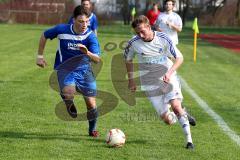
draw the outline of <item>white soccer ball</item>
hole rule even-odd
[[[114,147],[122,147],[125,143],[126,138],[124,133],[119,129],[115,128],[117,129],[112,129],[107,133],[106,138],[106,142],[109,146]]]

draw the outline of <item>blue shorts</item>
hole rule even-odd
[[[87,97],[95,97],[97,94],[97,89],[96,82],[95,78],[91,69],[87,69],[83,70],[75,70],[77,71],[68,72],[65,70],[59,70],[57,71],[58,79],[59,86],[61,90],[66,86],[75,86],[77,91]]]

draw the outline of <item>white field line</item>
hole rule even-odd
[[[221,116],[220,116],[210,108],[208,104],[202,99],[198,96],[196,92],[192,89],[182,77],[180,77],[181,81],[181,84],[183,88],[187,91],[187,93],[191,95],[198,104],[207,114],[213,118],[213,119],[224,132],[227,135],[235,142],[236,142],[239,147],[240,145],[240,137],[232,130],[230,128],[227,124],[223,119]]]

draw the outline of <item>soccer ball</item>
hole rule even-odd
[[[119,129],[112,129],[107,133],[106,138],[106,142],[109,146],[114,147],[122,147],[125,143],[126,138],[124,133]]]

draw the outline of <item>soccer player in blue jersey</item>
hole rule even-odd
[[[54,68],[57,72],[59,86],[61,90],[61,95],[65,103],[68,112],[72,118],[77,118],[77,111],[75,106],[73,102],[74,96],[77,91],[83,95],[88,111],[87,116],[89,123],[89,136],[98,137],[98,131],[96,131],[96,125],[97,121],[98,111],[96,107],[96,82],[92,70],[91,65],[91,61],[96,62],[96,63],[100,61],[100,50],[98,40],[95,34],[87,27],[89,18],[88,20],[89,12],[85,8],[81,6],[77,6],[74,11],[73,16],[73,24],[61,24],[54,27],[46,30],[42,35],[40,39],[38,53],[36,63],[39,66],[43,68],[47,65],[46,61],[43,55],[47,39],[51,39],[58,38],[59,41],[58,48],[56,55]]]
[[[134,70],[133,59],[136,54],[138,58],[140,70],[140,75],[141,89],[144,90],[148,98],[159,115],[168,125],[173,123],[171,114],[168,107],[170,104],[174,112],[177,116],[178,121],[182,128],[186,139],[186,149],[193,149],[194,147],[192,140],[189,122],[187,115],[181,104],[183,99],[179,81],[176,70],[180,67],[183,62],[183,57],[181,53],[172,42],[168,36],[164,33],[155,31],[152,30],[148,19],[144,16],[140,16],[132,22],[132,27],[135,31],[137,35],[135,36],[129,41],[124,53],[124,55],[126,62],[126,67],[128,75],[128,86],[131,91],[135,92],[137,87],[134,80]],[[168,58],[171,56],[175,58],[174,63]],[[172,89],[167,92],[166,90],[168,86],[172,86]]]
[[[98,22],[97,19],[96,15],[92,12],[91,11],[89,18],[88,28],[89,28],[97,35]],[[89,10],[90,12],[91,10],[91,5],[92,7],[90,0],[82,0],[81,3],[81,4],[84,8]],[[71,17],[68,23],[71,24],[73,24],[73,17]]]

